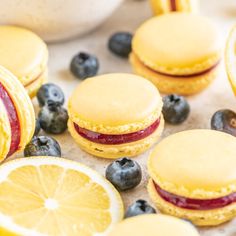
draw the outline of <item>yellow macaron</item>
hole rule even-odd
[[[157,0],[150,0],[150,3],[152,8],[155,15],[159,15],[174,12],[189,12],[196,13],[198,10],[198,0]]]
[[[18,27],[12,26],[4,26],[0,26],[0,64],[12,72],[16,76],[26,89],[30,97],[34,97],[40,87],[47,79],[47,72],[48,52],[46,44],[44,43],[42,39],[32,32],[26,29]]]
[[[195,15],[188,13],[172,13],[152,18],[139,27],[134,36],[132,43],[132,52],[130,56],[130,60],[134,70],[138,74],[148,79],[154,83],[162,93],[174,93],[188,95],[198,93],[208,86],[216,76],[217,69],[221,58],[221,49],[218,31],[214,24],[206,17]]]
[[[151,178],[148,188],[151,197],[161,211],[165,213],[190,220],[195,224],[204,226],[217,225],[227,221],[236,216],[236,138],[228,134],[222,132],[210,130],[189,130],[172,135],[166,138],[155,147],[148,160],[148,168]]]
[[[142,236],[146,235],[149,236],[199,236],[199,234],[194,226],[190,223],[186,221],[173,217],[165,215],[159,214],[150,214],[142,215],[126,219],[113,228],[112,232],[107,236],[129,236],[133,235],[138,236]]]
[[[158,140],[163,130],[164,122],[161,114],[162,106],[162,99],[157,89],[153,84],[139,76],[128,74],[118,74],[107,74],[87,79],[76,88],[69,100],[68,113],[69,111],[69,131],[81,148],[89,153],[99,157],[110,158],[117,158],[125,156],[135,156],[145,151]]]
[[[35,117],[33,107],[29,97],[23,86],[13,74],[4,68],[0,66],[0,130],[0,161],[3,161],[6,157],[10,156],[16,152],[24,149],[26,145],[31,139],[33,135],[35,128]]]

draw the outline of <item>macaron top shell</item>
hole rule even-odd
[[[236,191],[236,138],[228,134],[222,132],[210,130],[191,130],[178,133],[170,136],[166,138],[156,146],[149,158],[148,163],[149,172],[153,180],[164,190],[177,195],[195,199],[209,199],[221,197],[228,195]]]
[[[48,57],[48,53],[46,44],[37,35],[30,31],[26,29],[18,27],[12,26],[0,26],[0,64],[12,72],[21,81],[23,85],[27,85],[31,80],[37,77],[45,70],[47,62]]]
[[[155,17],[145,22],[137,31],[133,39],[132,45],[133,51],[143,63],[152,69],[162,73],[173,75],[188,75],[198,73],[208,69],[216,64],[219,60],[221,54],[219,38],[218,32],[215,26],[208,18],[188,13],[170,13],[172,14],[167,14],[157,17]]]
[[[72,121],[83,128],[97,132],[108,134],[121,134],[134,132],[146,128],[158,119],[160,118],[162,106],[162,100],[158,91],[152,83],[138,76],[130,74],[107,74],[88,79],[80,84],[71,97],[69,103],[69,113]]]
[[[197,230],[190,223],[180,219],[165,215],[157,214],[153,214],[149,215],[143,215],[130,218],[127,219],[118,224],[108,236],[129,236],[133,235],[138,236],[145,236],[143,235],[153,236],[199,236]]]

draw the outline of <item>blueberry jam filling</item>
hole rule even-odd
[[[11,129],[11,142],[10,149],[7,156],[10,156],[18,150],[20,142],[20,134],[21,136],[20,125],[18,115],[15,107],[13,102],[8,93],[2,84],[0,82],[0,98],[4,105],[8,114],[8,117]]]
[[[209,210],[221,208],[225,207],[231,204],[236,202],[236,193],[233,193],[224,197],[217,198],[213,199],[193,199],[180,196],[170,193],[162,189],[154,182],[153,181],[156,190],[159,196],[166,201],[180,208],[182,208],[190,210]]]
[[[158,128],[160,123],[160,119],[158,119],[151,125],[145,129],[135,132],[126,134],[116,135],[103,134],[91,131],[80,127],[76,124],[74,123],[75,130],[76,130],[79,135],[86,139],[96,143],[105,144],[115,145],[116,144],[122,144],[137,141],[145,138],[153,133]]]
[[[176,0],[170,0],[170,5],[171,11],[177,11]]]

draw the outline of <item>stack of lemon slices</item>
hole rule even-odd
[[[3,164],[0,168],[0,235],[31,235],[36,236],[40,235],[61,236],[101,236],[106,234],[123,216],[123,206],[120,196],[111,184],[96,172],[85,166],[75,162],[61,158],[49,157],[34,157],[30,158],[22,158]]]

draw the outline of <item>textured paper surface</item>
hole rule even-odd
[[[58,84],[65,92],[67,99],[73,90],[80,82],[71,75],[68,69],[70,61],[73,55],[80,51],[87,51],[96,55],[99,59],[100,65],[100,69],[99,73],[124,72],[131,72],[131,68],[127,60],[118,58],[110,53],[107,49],[107,41],[109,37],[113,32],[122,31],[129,31],[134,32],[139,24],[151,16],[151,12],[149,8],[148,1],[143,0],[125,0],[125,2],[119,10],[101,27],[95,31],[81,38],[72,40],[67,42],[49,45],[50,54],[49,67],[49,71],[50,81]],[[201,94],[188,98],[191,106],[191,114],[189,118],[184,124],[177,126],[166,125],[163,137],[183,130],[199,128],[209,128],[212,114],[219,109],[226,108],[236,110],[236,98],[234,97],[227,80],[223,62],[222,60],[221,71],[216,81],[206,90]],[[215,20],[219,27],[222,35],[222,44],[223,44],[231,25],[236,22],[236,4],[234,0],[228,1],[211,0],[205,1],[202,0],[201,5],[203,14],[211,16]],[[112,161],[95,158],[80,150],[77,145],[68,133],[54,137],[61,143],[62,151],[64,157],[84,163],[104,175],[106,166]],[[126,207],[136,200],[141,198],[150,201],[146,189],[148,177],[146,170],[146,162],[149,151],[134,159],[142,165],[143,173],[143,179],[142,184],[135,189],[122,194],[122,195]],[[235,220],[216,228],[200,229],[201,236],[236,236],[236,218]]]

